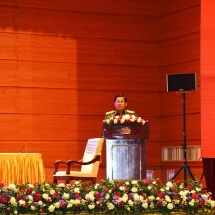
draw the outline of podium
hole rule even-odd
[[[149,137],[150,131],[148,121],[143,125],[139,125],[125,126],[121,125],[117,126],[111,126],[103,123],[103,137],[106,141],[106,178],[117,180],[127,180],[125,179],[135,180],[146,179],[146,141]]]

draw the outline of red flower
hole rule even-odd
[[[205,204],[204,201],[200,201],[199,204],[202,208]]]
[[[182,209],[185,207],[183,206],[185,205],[181,204],[178,206]]]
[[[108,192],[109,190],[106,186],[104,189],[105,192]]]
[[[103,205],[99,202],[97,202],[97,206],[100,207]]]
[[[207,193],[207,191],[208,190],[204,189],[202,191],[203,194]]]
[[[20,200],[22,198],[21,194],[17,194],[16,197],[17,200]]]
[[[125,189],[126,191],[130,191],[130,187],[127,186]]]
[[[37,193],[36,193],[35,197],[36,201],[42,200],[41,199],[41,194]]]
[[[86,181],[84,184],[85,187],[88,187],[89,185]]]
[[[1,195],[1,199],[2,203],[6,203],[7,201],[7,199],[3,196],[5,195]]]
[[[99,200],[101,198],[101,194],[99,192],[95,197],[96,200]]]
[[[115,195],[119,197],[120,197],[120,192],[116,192],[116,194]]]
[[[192,190],[192,186],[188,185],[187,188],[188,190]]]
[[[32,188],[27,188],[26,191],[27,193],[31,193],[32,192]]]
[[[159,178],[157,181],[157,184],[162,184],[162,182]]]
[[[198,199],[198,194],[194,193],[192,195],[192,199]]]
[[[160,198],[163,198],[163,194],[162,193],[158,193],[158,195],[156,195]]]
[[[123,185],[124,183],[124,181],[120,180],[119,183],[119,185]]]
[[[199,179],[198,182],[200,184],[202,184],[202,180]]]
[[[0,182],[0,187],[4,187],[4,183]]]
[[[44,213],[44,210],[42,209],[39,210],[40,213]]]
[[[81,198],[79,194],[76,193],[75,196],[76,199],[80,199]]]
[[[123,206],[124,205],[123,202],[119,201],[121,202],[118,202],[119,207],[120,206]]]
[[[144,179],[146,180],[143,180],[144,185],[145,184],[149,184],[150,183],[148,179]]]
[[[175,195],[172,197],[177,200],[179,200],[179,197]]]
[[[161,206],[162,204],[161,200],[160,202],[159,200],[157,203],[158,206]]]

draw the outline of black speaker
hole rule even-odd
[[[167,92],[177,91],[181,92],[182,91],[192,91],[197,89],[196,80],[196,73],[188,73],[184,74],[167,74],[166,77],[167,88]]]

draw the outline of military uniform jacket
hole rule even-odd
[[[114,116],[119,116],[120,114],[115,110],[107,112],[106,111],[105,118],[105,119],[109,119]],[[125,110],[122,114],[123,115],[128,114],[137,116],[135,115],[137,114],[133,111],[129,110]]]

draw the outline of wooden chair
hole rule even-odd
[[[57,184],[59,179],[60,180],[65,180],[66,184],[69,184],[71,180],[80,180],[91,181],[92,183],[96,183],[96,179],[98,174],[99,167],[101,158],[102,148],[104,140],[101,138],[94,138],[88,140],[82,160],[78,161],[70,160],[66,161],[56,160],[54,164],[54,168],[53,183]],[[71,166],[75,164],[77,165],[81,165],[81,170],[79,171],[73,171],[71,170]],[[60,172],[59,167],[63,165],[64,165],[65,169],[66,170]]]

